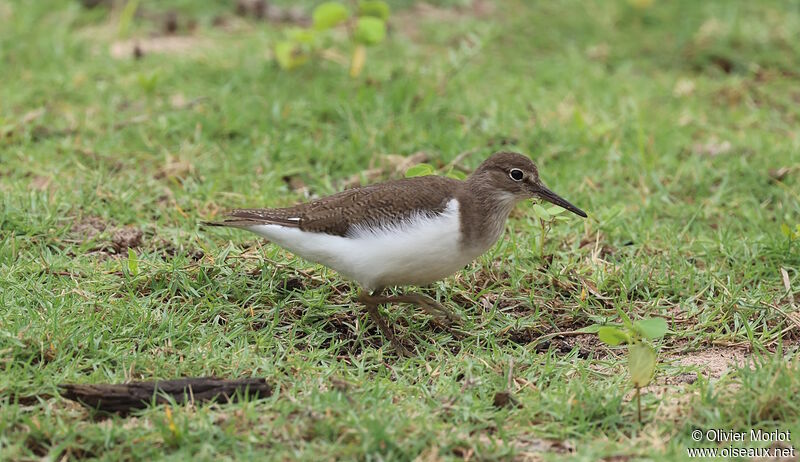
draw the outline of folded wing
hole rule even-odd
[[[346,236],[353,226],[368,227],[381,227],[394,225],[407,219],[414,214],[424,213],[434,215],[439,214],[444,211],[449,200],[453,198],[460,184],[458,180],[435,176],[426,176],[399,180],[348,190],[310,202],[286,208],[260,209],[237,209],[230,212],[225,220],[211,225],[247,228],[255,225],[272,224],[297,228],[305,231],[326,233],[331,235]]]

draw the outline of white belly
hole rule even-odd
[[[245,228],[269,239],[276,244],[310,261],[322,264],[357,282],[367,290],[398,285],[425,285],[443,278],[461,269],[487,249],[464,249],[459,241],[460,231],[459,207],[458,200],[452,199],[442,214],[432,218],[417,213],[401,224],[379,229],[358,227],[350,230],[346,237],[303,231],[299,229],[277,225],[258,225]]]

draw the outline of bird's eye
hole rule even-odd
[[[509,175],[512,180],[517,181],[522,181],[524,177],[524,174],[522,170],[514,168],[510,170]]]

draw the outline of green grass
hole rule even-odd
[[[436,10],[411,10],[411,1],[393,2],[393,28],[386,43],[370,50],[363,76],[352,80],[346,66],[325,58],[290,73],[277,69],[268,50],[283,32],[277,25],[234,17],[232,3],[174,1],[141,3],[150,14],[134,18],[127,31],[119,29],[119,9],[83,9],[78,2],[7,2],[0,5],[0,385],[0,459],[239,459],[255,455],[274,459],[473,460],[544,458],[686,459],[692,428],[791,430],[795,449],[800,448],[799,328],[786,317],[800,304],[800,241],[787,239],[780,226],[800,224],[800,2],[499,2],[490,14],[475,15],[464,1],[439,2]],[[306,198],[282,178],[301,180],[308,194],[322,196],[343,189],[348,180],[389,155],[424,152],[438,168],[470,150],[460,163],[468,169],[501,148],[523,151],[535,158],[546,184],[591,214],[588,220],[571,219],[549,232],[544,261],[538,253],[539,227],[526,203],[514,215],[501,242],[464,271],[425,290],[459,312],[470,335],[460,340],[433,326],[428,316],[396,305],[386,310],[400,336],[417,346],[418,356],[401,360],[355,303],[356,289],[335,273],[297,258],[246,233],[199,227],[229,207],[286,205]],[[265,375],[278,389],[271,398],[221,405],[152,407],[125,418],[94,413],[57,396],[60,383],[104,383],[206,375],[230,378]],[[670,323],[654,385],[643,392],[645,423],[638,424],[623,349],[608,349],[590,335],[539,337],[619,320],[617,306],[635,318],[660,315]],[[197,23],[189,51],[119,59],[108,54],[112,43],[123,38],[148,38],[160,30],[159,14],[171,8]],[[710,351],[712,357],[746,356],[750,365],[725,371],[684,361]],[[132,266],[118,232],[127,226],[141,231]],[[510,387],[522,408],[496,408],[493,395]],[[218,13],[229,18],[225,29],[211,24]],[[398,176],[391,168],[364,183]]]

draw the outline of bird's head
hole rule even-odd
[[[527,199],[540,198],[572,212],[582,217],[587,217],[586,213],[545,186],[540,180],[538,170],[532,160],[522,154],[510,152],[497,152],[483,162],[470,177],[469,181],[479,181],[483,187],[487,187],[498,192],[506,199],[516,202]]]

